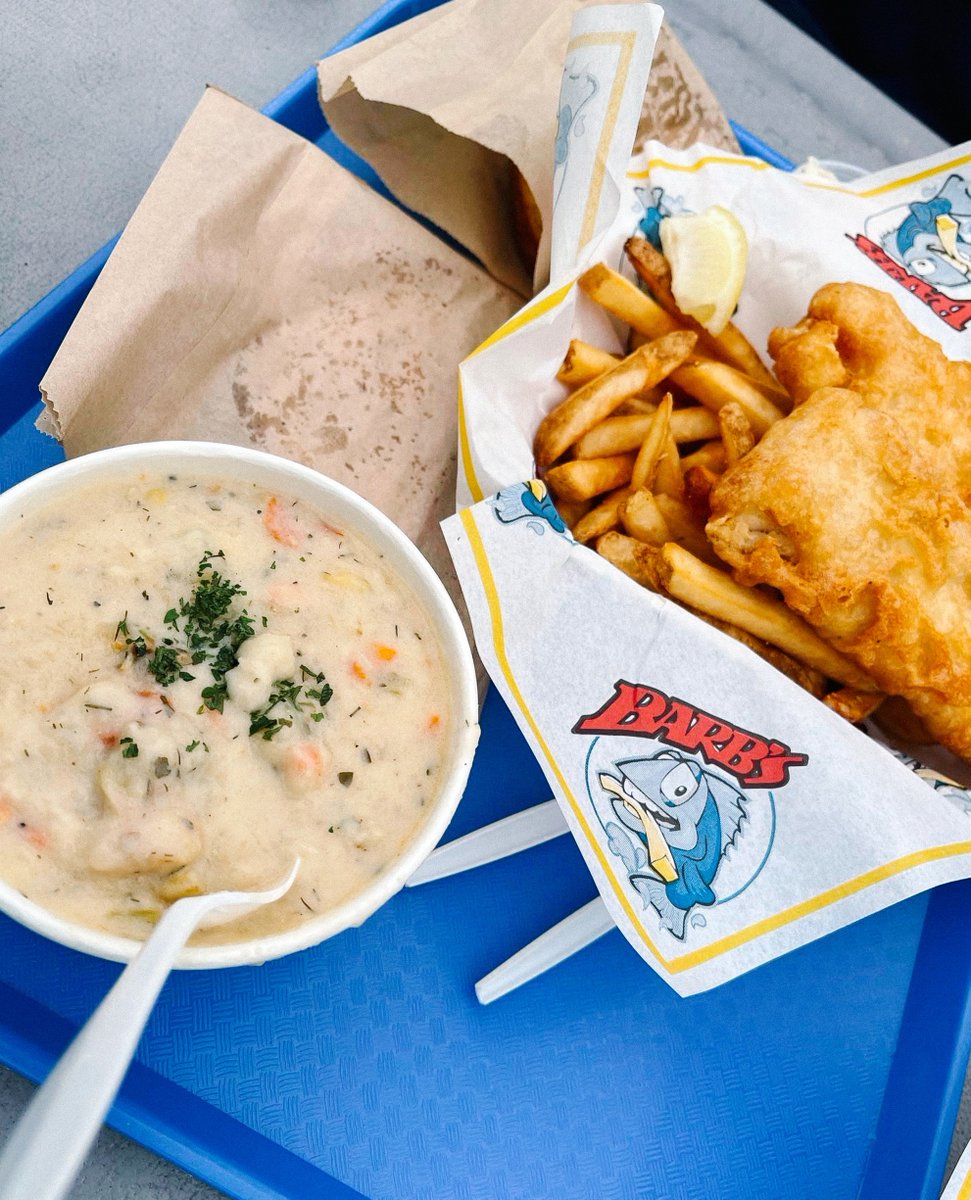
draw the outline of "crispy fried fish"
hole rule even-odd
[[[914,328],[889,295],[856,284],[831,284],[815,295],[806,319],[793,329],[775,330],[769,342],[779,376],[798,402],[792,413],[770,429],[757,446],[726,473],[711,493],[712,518],[706,529],[714,547],[743,583],[773,585],[827,640],[866,670],[886,692],[904,696],[938,741],[971,760],[971,430],[971,363],[951,363],[936,344]]]

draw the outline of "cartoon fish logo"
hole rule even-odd
[[[772,826],[766,821],[767,811],[756,813],[754,837],[744,853],[739,853],[753,824],[753,803],[733,784],[681,752],[666,750],[651,756],[621,759],[593,771],[597,794],[594,805],[608,838],[609,850],[621,859],[631,885],[656,912],[664,928],[683,941],[688,924],[704,924],[701,910],[734,898],[750,884],[767,860],[774,830],[774,803],[768,798]],[[764,806],[764,794],[758,800]]]
[[[565,523],[557,511],[543,481],[535,479],[506,487],[496,494],[492,501],[493,509],[498,520],[504,524],[526,521],[528,527],[538,534],[543,534],[547,527],[560,534],[568,536]]]
[[[661,185],[648,188],[638,186],[633,189],[638,205],[643,211],[637,225],[637,232],[651,243],[657,250],[661,251],[660,226],[664,218],[689,212],[680,199],[672,198]]]
[[[898,223],[879,238],[884,250],[915,275],[936,287],[948,291],[959,290],[971,285],[971,182],[955,173],[949,176],[935,194],[926,199],[915,201],[907,205],[901,220],[897,209]]]

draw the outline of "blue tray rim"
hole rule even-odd
[[[943,996],[936,986],[945,965],[954,980],[954,934],[971,927],[971,881],[960,881],[935,890],[930,898],[889,1074],[857,1200],[885,1200],[890,1194],[937,1200],[971,1049],[971,953],[959,963],[960,986]],[[134,1063],[107,1118],[108,1125],[237,1200],[305,1200],[368,1200],[359,1192],[142,1064]],[[68,1020],[0,982],[0,1061],[35,1083],[44,1079],[77,1031]],[[0,334],[0,363],[21,353],[52,322],[70,324],[117,242],[119,233],[91,255]],[[260,111],[301,135],[309,110],[318,123],[316,67],[312,65]],[[387,0],[322,56],[328,56],[384,30],[443,0]],[[794,163],[735,121],[729,122],[743,153],[759,157],[782,170],[793,170]],[[919,1075],[940,1099],[935,1118],[919,1129],[912,1108],[913,1082]],[[935,1013],[932,1025],[921,1020],[926,1012]]]

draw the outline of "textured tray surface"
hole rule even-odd
[[[471,987],[477,978],[593,895],[593,885],[571,840],[563,838],[508,861],[400,895],[365,925],[313,950],[262,967],[176,975],[166,986],[115,1117],[125,1129],[236,1195],[347,1196],[338,1179],[374,1199],[662,1197],[666,1200],[856,1197],[878,1132],[910,1171],[906,1195],[930,1196],[937,1187],[925,1148],[946,1126],[959,1072],[948,1056],[967,1049],[967,944],[952,955],[956,931],[936,917],[920,942],[928,898],[922,896],[805,948],[705,996],[680,1001],[615,933],[490,1008],[478,1007]],[[87,1017],[119,969],[55,946],[0,917],[0,992],[0,1046],[15,1065],[38,1074],[68,1028]],[[105,255],[98,254],[0,340],[0,431],[0,488],[62,458],[59,447],[33,430],[37,383]],[[543,778],[500,699],[491,694],[483,719],[483,739],[468,791],[447,838],[546,798]],[[272,108],[278,118],[332,150],[307,75]],[[933,986],[911,993],[908,1024],[898,1041],[919,943],[936,971]],[[426,6],[413,0],[391,0],[367,27],[372,32]],[[966,887],[961,900],[933,900],[931,913],[961,914],[970,908]],[[892,1088],[894,1111],[880,1113],[890,1071],[911,1086]],[[910,1072],[926,1046],[940,1069]],[[264,1138],[298,1157],[273,1157]],[[907,1138],[891,1134],[904,1119]]]
[[[889,1068],[926,902],[918,898],[769,965],[706,996],[680,1001],[615,933],[488,1009],[477,1006],[470,985],[497,962],[592,895],[592,884],[573,844],[565,837],[508,861],[400,895],[365,925],[317,948],[261,967],[175,975],[167,985],[138,1055],[143,1064],[371,1197],[606,1197],[663,1196],[854,1197]],[[0,925],[0,979],[75,1023],[85,1018],[117,973],[117,968],[50,944],[4,919]],[[542,777],[499,698],[491,695],[484,716],[484,740],[468,795],[449,837],[542,797]]]

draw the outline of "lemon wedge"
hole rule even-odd
[[[671,268],[671,287],[676,303],[683,313],[694,318],[711,334],[719,335],[729,322],[739,299],[746,271],[748,244],[745,231],[735,216],[725,208],[715,205],[699,213],[667,217],[661,221],[659,231],[662,248]]]

